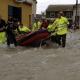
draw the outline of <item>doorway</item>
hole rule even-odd
[[[17,7],[11,6],[9,4],[8,9],[8,16],[10,16],[21,22],[22,20],[22,8],[21,7]]]

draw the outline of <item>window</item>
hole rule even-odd
[[[55,18],[55,13],[53,12],[50,13],[50,18]]]
[[[71,18],[72,18],[73,15],[71,11],[67,12],[66,13],[66,17]]]

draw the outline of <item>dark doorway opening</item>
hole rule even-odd
[[[9,4],[8,9],[8,16],[10,16],[21,22],[22,18],[22,11],[21,7],[17,7],[11,6]]]

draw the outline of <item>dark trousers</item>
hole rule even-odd
[[[15,44],[13,45],[17,46],[17,42],[15,36],[15,34],[13,33],[7,33],[7,45],[10,46],[10,44]]]
[[[53,43],[57,43],[57,36],[51,36],[51,40]]]
[[[65,47],[66,43],[66,34],[62,35],[57,35],[57,42],[60,46]]]

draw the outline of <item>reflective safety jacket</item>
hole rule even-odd
[[[50,31],[52,36],[53,34],[55,36],[56,35],[55,32],[55,28],[54,24],[50,24],[47,29],[49,33]]]
[[[2,44],[6,42],[6,33],[4,32],[0,32],[0,44]]]
[[[50,32],[54,31],[55,28],[54,27],[52,24],[49,24],[49,26],[47,28],[48,31]]]
[[[22,32],[30,32],[31,31],[28,27],[24,26],[21,28],[19,26],[19,31]]]
[[[60,35],[67,34],[68,30],[68,25],[69,23],[67,18],[65,17],[60,17],[62,18],[58,18],[54,21],[53,25],[55,26],[55,31],[57,35]]]
[[[32,31],[38,31],[39,30],[41,26],[41,22],[38,21],[37,23],[35,22],[32,27]]]

